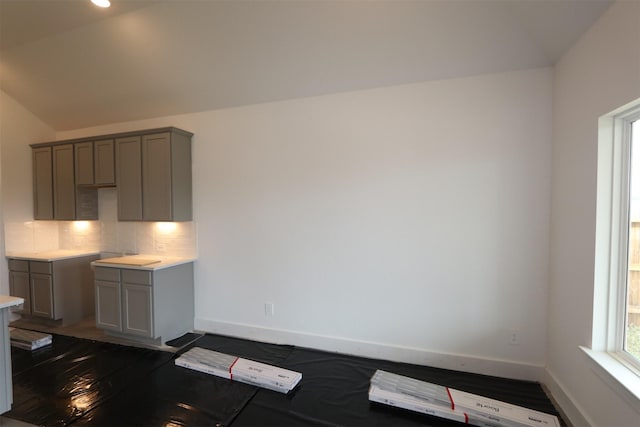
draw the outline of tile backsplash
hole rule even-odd
[[[57,249],[71,249],[94,250],[102,252],[129,254],[138,253],[197,258],[197,236],[195,222],[187,222],[168,223],[162,222],[117,222],[117,202],[115,188],[99,189],[99,205],[100,219],[96,221],[36,221],[4,223],[6,252],[38,252]]]
[[[5,248],[7,252],[40,252],[59,248],[59,223],[56,221],[29,221],[17,223],[5,223],[4,229],[5,239]]]

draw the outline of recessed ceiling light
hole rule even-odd
[[[91,0],[92,3],[97,6],[102,8],[106,8],[110,7],[110,1],[108,0]]]

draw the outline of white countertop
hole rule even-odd
[[[170,267],[195,261],[195,259],[191,258],[172,257],[157,255],[139,254],[122,257],[110,258],[108,262],[104,262],[101,260],[96,260],[91,263],[92,266],[106,267],[111,268],[120,268],[144,270],[152,271]],[[135,265],[131,263],[137,260],[147,265]],[[118,259],[122,259],[123,263],[118,263]]]
[[[9,252],[6,254],[7,258],[43,261],[53,261],[92,255],[99,255],[99,251],[73,250],[52,250],[50,251],[34,252],[30,253],[26,252]]]
[[[0,309],[2,309],[22,304],[24,303],[24,299],[23,298],[10,296],[0,295]]]

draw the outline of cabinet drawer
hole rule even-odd
[[[95,267],[94,276],[95,276],[95,280],[99,280],[116,282],[120,282],[120,270],[116,268],[100,267]]]
[[[26,260],[9,259],[9,270],[11,271],[24,272],[28,272],[29,270],[29,262]]]
[[[52,266],[50,262],[34,261],[30,261],[30,269],[31,273],[48,274],[52,274]]]
[[[148,285],[152,285],[152,273],[149,271],[142,270],[122,269],[122,283],[130,283]]]

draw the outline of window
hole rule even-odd
[[[591,349],[583,348],[601,369],[602,376],[640,409],[640,99],[600,118],[599,122],[598,149],[595,266],[593,332]]]
[[[629,127],[628,137],[630,142],[631,159],[630,164],[629,218],[628,231],[628,271],[625,296],[625,326],[622,350],[628,353],[640,362],[640,118],[632,116],[628,119],[629,123],[624,125]]]
[[[640,330],[639,300],[640,284],[640,139],[638,135],[640,128],[640,102],[601,118],[598,153],[598,173],[596,235],[596,257],[594,339],[594,346],[615,354],[640,373],[640,349],[638,345]],[[595,336],[601,325],[607,326],[602,337]]]

